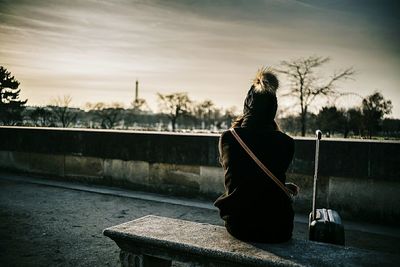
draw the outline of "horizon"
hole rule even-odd
[[[135,98],[135,82],[139,79],[139,97],[145,99],[153,111],[157,110],[156,93],[187,92],[190,98],[196,101],[211,99],[216,107],[228,108],[235,105],[241,111],[244,98],[258,68],[265,66],[279,67],[281,61],[317,55],[330,57],[331,61],[320,69],[326,78],[336,70],[354,66],[356,73],[353,80],[343,81],[338,84],[339,91],[356,93],[364,97],[378,90],[393,104],[392,114],[386,118],[400,118],[400,79],[399,16],[399,4],[395,1],[329,1],[295,0],[277,1],[219,1],[116,1],[87,0],[83,1],[56,1],[0,0],[0,63],[20,81],[21,99],[28,99],[28,106],[46,106],[54,99],[68,94],[73,98],[72,106],[83,107],[88,102],[121,102],[127,107]],[[362,102],[359,98],[347,96],[334,103],[340,107],[352,107]],[[282,109],[292,106],[292,101],[281,98],[279,104]],[[284,92],[289,86],[281,76],[282,88],[277,92]],[[321,100],[318,105],[333,104]]]

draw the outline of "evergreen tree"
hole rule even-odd
[[[389,100],[385,100],[383,96],[380,92],[374,92],[373,94],[368,96],[363,100],[362,105],[362,110],[365,124],[368,132],[369,138],[371,138],[373,134],[377,133],[381,128],[382,120],[384,116],[391,113],[392,109],[392,102]]]
[[[16,125],[22,123],[22,114],[25,108],[26,100],[23,101],[19,99],[20,89],[18,89],[20,84],[11,74],[7,69],[0,65],[0,123],[3,125]]]
[[[362,112],[360,108],[355,107],[348,110],[347,109],[346,115],[348,123],[348,127],[351,132],[352,130],[353,135],[360,136],[360,137],[364,135],[364,127],[365,129],[364,123],[363,116]]]
[[[344,110],[339,110],[334,106],[330,106],[332,107],[323,107],[319,112],[316,119],[317,125],[325,134],[329,136],[335,134],[335,132],[343,132],[345,139],[347,136],[347,132],[348,132],[346,119]]]

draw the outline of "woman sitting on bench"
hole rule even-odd
[[[220,215],[225,222],[226,230],[236,238],[246,241],[275,243],[289,240],[292,235],[294,214],[290,198],[284,188],[286,178],[285,174],[294,154],[294,142],[292,138],[280,131],[274,119],[277,111],[277,102],[276,93],[279,83],[275,74],[264,68],[259,70],[253,84],[248,92],[244,104],[243,115],[232,125],[234,132],[230,130],[223,133],[220,138],[219,145],[220,161],[224,169],[226,192],[218,198],[214,204],[220,211]],[[237,138],[241,139],[254,154],[256,158],[269,169],[279,182],[276,182],[264,172],[252,157],[239,142]],[[298,187],[291,183],[288,187],[297,195]]]

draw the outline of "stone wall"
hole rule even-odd
[[[41,175],[56,179],[64,179],[127,187],[132,189],[212,199],[219,195],[224,189],[223,182],[223,172],[218,162],[218,135],[204,135],[124,131],[45,128],[0,127],[0,169]],[[400,216],[400,168],[400,142],[356,141],[322,139],[320,147],[319,206],[329,207],[338,210],[344,218],[383,222],[398,224]],[[307,138],[295,138],[296,149],[295,156],[288,173],[288,179],[300,185],[301,193],[294,203],[296,211],[307,212],[311,209],[312,178],[314,166],[315,140]]]

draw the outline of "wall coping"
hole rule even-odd
[[[162,135],[185,136],[192,136],[219,137],[221,133],[191,133],[175,132],[153,131],[126,130],[110,129],[100,129],[78,128],[73,128],[51,127],[41,127],[9,126],[0,126],[0,128],[9,129],[17,129],[38,130],[61,131],[69,131],[74,132],[78,131],[87,132],[93,132],[116,133],[137,134],[158,135]],[[400,140],[381,140],[359,139],[335,138],[325,138],[323,137],[321,141],[345,142],[368,143],[377,143],[381,144],[383,143],[396,144],[400,144]],[[312,137],[307,137],[291,136],[295,140],[300,140],[313,141],[316,139]]]
[[[110,129],[100,129],[78,128],[73,128],[51,127],[36,127],[14,126],[0,126],[0,128],[9,129],[13,129],[42,130],[57,131],[61,131],[80,132],[78,131],[87,132],[95,132],[114,133],[135,134],[139,134],[162,135],[185,136],[198,136],[215,137],[219,137],[220,134],[214,133],[206,134],[208,133],[191,133],[175,132],[153,131],[126,130]]]

